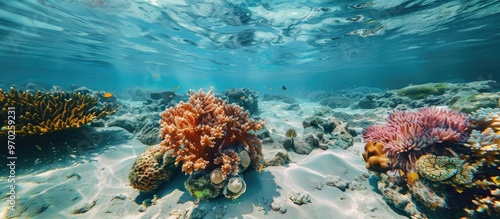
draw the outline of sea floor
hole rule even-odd
[[[198,201],[187,192],[183,184],[187,177],[183,173],[171,182],[164,185],[153,194],[142,194],[129,185],[128,174],[135,159],[147,147],[122,128],[114,127],[94,128],[102,139],[94,148],[92,141],[85,143],[68,141],[59,141],[52,146],[52,150],[41,142],[40,151],[24,151],[17,167],[15,195],[15,211],[9,210],[9,195],[4,192],[0,200],[2,207],[0,218],[190,218],[407,218],[388,205],[377,190],[374,176],[370,175],[361,156],[364,145],[358,136],[353,146],[346,149],[331,147],[325,150],[315,148],[309,155],[301,155],[289,150],[289,162],[282,166],[270,166],[263,169],[260,173],[252,169],[245,172],[244,176],[247,186],[246,192],[234,201],[222,197],[209,201]],[[304,118],[312,115],[314,111],[325,107],[315,102],[299,101],[300,110],[285,111],[281,109],[289,104],[277,101],[259,102],[260,118],[266,120],[266,128],[276,135],[283,135],[288,128],[295,128],[300,135]],[[336,109],[342,113],[375,114],[381,122],[390,111],[380,108],[372,110],[360,110]],[[279,142],[263,145],[264,154],[271,156],[273,151],[279,149]],[[332,186],[328,181],[333,179],[339,179],[348,184],[344,187]],[[291,201],[290,196],[302,196],[305,201],[299,205]],[[0,188],[9,188],[6,177],[2,175]],[[146,207],[143,202],[156,196],[151,206]],[[67,148],[59,150],[53,148]]]

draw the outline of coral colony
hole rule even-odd
[[[113,114],[118,110],[118,105],[107,104],[103,106],[98,105],[99,97],[89,94],[85,94],[69,92],[63,92],[47,93],[39,91],[34,95],[28,92],[17,91],[12,87],[9,93],[0,90],[0,103],[3,111],[8,110],[6,106],[15,107],[18,117],[15,126],[17,135],[41,135],[47,133],[73,128],[77,128],[104,116]],[[0,135],[5,135],[7,130],[1,129]],[[6,115],[6,112],[2,112],[2,115]]]
[[[401,169],[406,172],[415,166],[416,159],[428,150],[432,150],[431,145],[435,144],[452,143],[456,143],[464,140],[467,119],[467,115],[462,113],[457,113],[453,111],[435,108],[421,108],[418,112],[400,111],[396,111],[389,116],[386,120],[388,124],[382,125],[374,125],[365,129],[363,136],[366,141],[375,142],[380,142],[384,145],[384,149],[394,168]]]
[[[413,217],[418,218],[424,218],[433,213],[453,212],[457,217],[472,216],[500,217],[500,173],[498,165],[500,161],[500,109],[480,109],[469,116],[455,111],[431,107],[421,108],[417,112],[401,111],[394,111],[386,120],[386,124],[370,126],[364,130],[363,136],[367,143],[363,155],[367,168],[375,172],[379,179],[378,187],[387,200]],[[426,211],[425,207],[434,211]]]
[[[215,198],[222,193],[226,198],[235,199],[245,192],[246,186],[241,173],[251,165],[255,168],[261,163],[262,155],[260,138],[250,132],[262,129],[265,121],[255,121],[249,118],[249,113],[239,106],[234,104],[228,104],[220,98],[216,98],[211,92],[205,93],[201,91],[189,93],[189,102],[181,102],[174,107],[169,108],[160,114],[161,131],[160,135],[163,140],[159,146],[150,147],[136,160],[129,177],[134,188],[144,191],[153,191],[164,181],[169,181],[170,174],[166,174],[167,169],[172,169],[170,161],[174,160],[173,165],[181,165],[183,172],[190,175],[185,184],[188,191],[195,197],[203,200]]]

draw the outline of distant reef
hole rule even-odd
[[[312,101],[318,102],[322,105],[334,108],[371,109],[379,107],[402,110],[431,106],[446,106],[459,112],[470,113],[482,108],[494,108],[499,107],[500,87],[497,81],[487,80],[485,81],[477,81],[466,83],[430,83],[415,85],[411,85],[398,89],[384,91],[380,89],[363,87],[347,90],[347,89],[335,92],[331,92],[319,91],[308,94],[307,98]]]

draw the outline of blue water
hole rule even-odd
[[[285,129],[296,127],[304,132],[305,122],[313,114],[333,124],[332,115],[341,117],[359,132],[368,125],[383,121],[385,107],[401,109],[432,104],[457,103],[463,110],[470,100],[472,108],[484,103],[489,107],[500,106],[497,92],[475,95],[479,92],[493,92],[492,81],[445,86],[447,94],[438,98],[433,96],[444,84],[435,84],[426,100],[414,100],[411,93],[397,92],[363,96],[367,93],[432,82],[466,82],[488,80],[500,81],[500,0],[369,0],[363,1],[339,0],[100,0],[0,0],[0,88],[55,90],[58,86],[67,91],[84,86],[94,91],[101,101],[123,104],[115,115],[71,132],[26,136],[9,134],[3,141],[0,188],[18,192],[15,196],[0,192],[2,206],[10,205],[7,199],[17,202],[17,212],[0,209],[0,218],[142,218],[165,217],[180,208],[196,209],[198,204],[185,188],[185,174],[159,192],[160,204],[147,209],[141,203],[155,196],[142,194],[130,187],[128,173],[134,160],[147,146],[138,139],[149,133],[153,141],[159,130],[159,112],[183,99],[188,90],[214,90],[217,95],[230,88],[245,88],[265,94],[288,94],[273,96],[288,104],[261,101],[259,119],[266,120],[269,137],[265,143],[268,150],[284,147]],[[212,207],[220,202],[226,205],[228,218],[293,218],[298,217],[321,218],[350,216],[355,219],[357,210],[372,218],[400,218],[412,212],[400,212],[389,202],[398,200],[384,200],[376,179],[366,175],[360,151],[335,148],[322,143],[328,149],[316,159],[294,161],[300,156],[291,151],[291,162],[280,169],[248,171],[248,192],[237,201],[226,199],[199,203],[199,207],[207,207],[209,219],[216,214]],[[315,200],[300,207],[289,207],[287,215],[270,208],[277,198],[288,200],[288,193],[297,190],[311,191]],[[482,183],[466,190],[446,197],[467,197],[472,200],[488,193],[474,194],[485,183],[498,182],[498,172],[492,164],[490,176],[477,174]],[[321,189],[328,174],[345,177],[353,187],[345,193],[333,188]],[[361,115],[350,115],[343,112],[362,112],[355,107],[333,112],[326,105],[338,102],[365,109],[378,108]],[[446,210],[455,211],[465,200],[446,200],[450,207],[438,209],[443,219],[463,213],[446,214]],[[11,119],[3,123],[2,130],[16,122],[10,113],[16,113],[11,102],[3,106],[2,117]],[[7,166],[7,147],[15,144],[10,141],[15,138],[17,169]],[[245,94],[235,100],[257,107],[256,94]],[[26,113],[19,106],[17,119],[53,112],[49,106],[41,113]],[[127,101],[135,90],[143,92],[140,101]],[[346,92],[333,93],[329,91],[363,87],[351,95]],[[309,102],[294,103],[314,91],[328,91],[312,94]],[[456,153],[446,146],[439,152]],[[242,90],[234,89],[224,95],[229,96]],[[175,90],[179,96],[169,95],[166,91]],[[18,176],[16,184],[6,180]],[[429,191],[427,197],[433,198],[435,194]],[[162,97],[153,99],[151,92]],[[359,200],[353,199],[357,195],[364,196]],[[476,208],[472,201],[467,207]],[[357,98],[355,106],[349,103]]]
[[[279,90],[283,84],[293,91],[325,90],[359,86],[391,88],[428,82],[460,82],[489,79],[499,79],[500,59],[500,0],[410,1],[396,0],[352,1],[330,0],[288,1],[230,1],[148,0],[3,0],[0,5],[0,73],[3,86],[31,81],[67,87],[72,84],[106,90],[119,90],[136,86],[162,90],[180,86],[180,91],[203,88],[225,89],[235,87],[250,87],[258,91]]]

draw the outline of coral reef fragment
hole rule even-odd
[[[11,88],[10,92],[5,92],[0,88],[0,103],[1,109],[0,114],[3,118],[7,118],[9,109],[15,110],[16,120],[16,124],[8,124],[8,120],[3,120],[2,127],[0,130],[0,135],[6,135],[9,130],[7,127],[15,127],[16,135],[39,135],[73,128],[77,128],[107,115],[111,115],[117,111],[119,105],[107,103],[102,105],[99,101],[99,97],[91,94],[86,94],[71,92],[57,92],[49,93],[38,91],[34,94],[28,91],[24,92]]]

